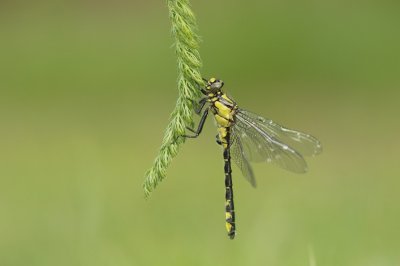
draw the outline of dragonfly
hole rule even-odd
[[[232,98],[222,91],[224,84],[222,80],[214,78],[204,79],[206,87],[199,87],[204,97],[199,101],[194,113],[199,115],[202,113],[197,129],[186,128],[193,133],[190,135],[182,135],[186,138],[197,138],[201,133],[206,120],[210,111],[214,117],[217,127],[218,133],[216,137],[217,144],[221,145],[223,150],[225,181],[225,222],[227,233],[230,239],[234,239],[236,234],[236,221],[233,194],[231,159],[235,162],[245,178],[254,187],[256,187],[256,180],[250,162],[261,162],[274,164],[284,169],[297,173],[305,173],[307,170],[307,164],[303,156],[314,156],[322,152],[322,147],[320,141],[311,135],[284,127],[271,120],[240,108]]]

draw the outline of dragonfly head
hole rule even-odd
[[[209,93],[216,93],[220,91],[221,91],[222,87],[223,87],[224,83],[223,81],[215,78],[211,78],[208,80],[206,80],[206,92]]]

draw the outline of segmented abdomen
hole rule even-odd
[[[225,164],[224,166],[225,178],[225,182],[226,192],[225,197],[226,227],[228,234],[228,235],[232,240],[235,236],[236,229],[235,220],[234,203],[233,198],[232,179],[231,160],[229,146],[225,147],[224,148],[223,155]],[[228,144],[229,142],[229,128],[227,128],[227,134],[225,138],[227,142]]]

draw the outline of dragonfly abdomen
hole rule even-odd
[[[232,178],[231,161],[229,145],[224,147],[223,155],[225,164],[224,166],[226,194],[225,197],[226,227],[228,235],[231,239],[234,239],[236,230],[235,219],[234,203],[233,199]],[[230,139],[229,136],[229,128],[227,128],[227,133],[225,139],[228,144]]]

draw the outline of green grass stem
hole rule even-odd
[[[190,7],[188,0],[168,0],[167,3],[172,27],[172,31],[177,58],[177,64],[178,72],[177,85],[179,94],[175,108],[172,113],[169,124],[166,129],[159,153],[154,162],[153,166],[146,172],[143,187],[146,198],[166,176],[166,171],[173,157],[177,155],[180,146],[185,140],[180,136],[185,134],[186,127],[192,127],[194,123],[193,120],[193,102],[199,98],[200,92],[198,85],[203,83],[202,77],[200,73],[200,69],[202,65],[200,55],[198,50],[199,46],[199,38],[196,33],[197,27],[195,17]]]

